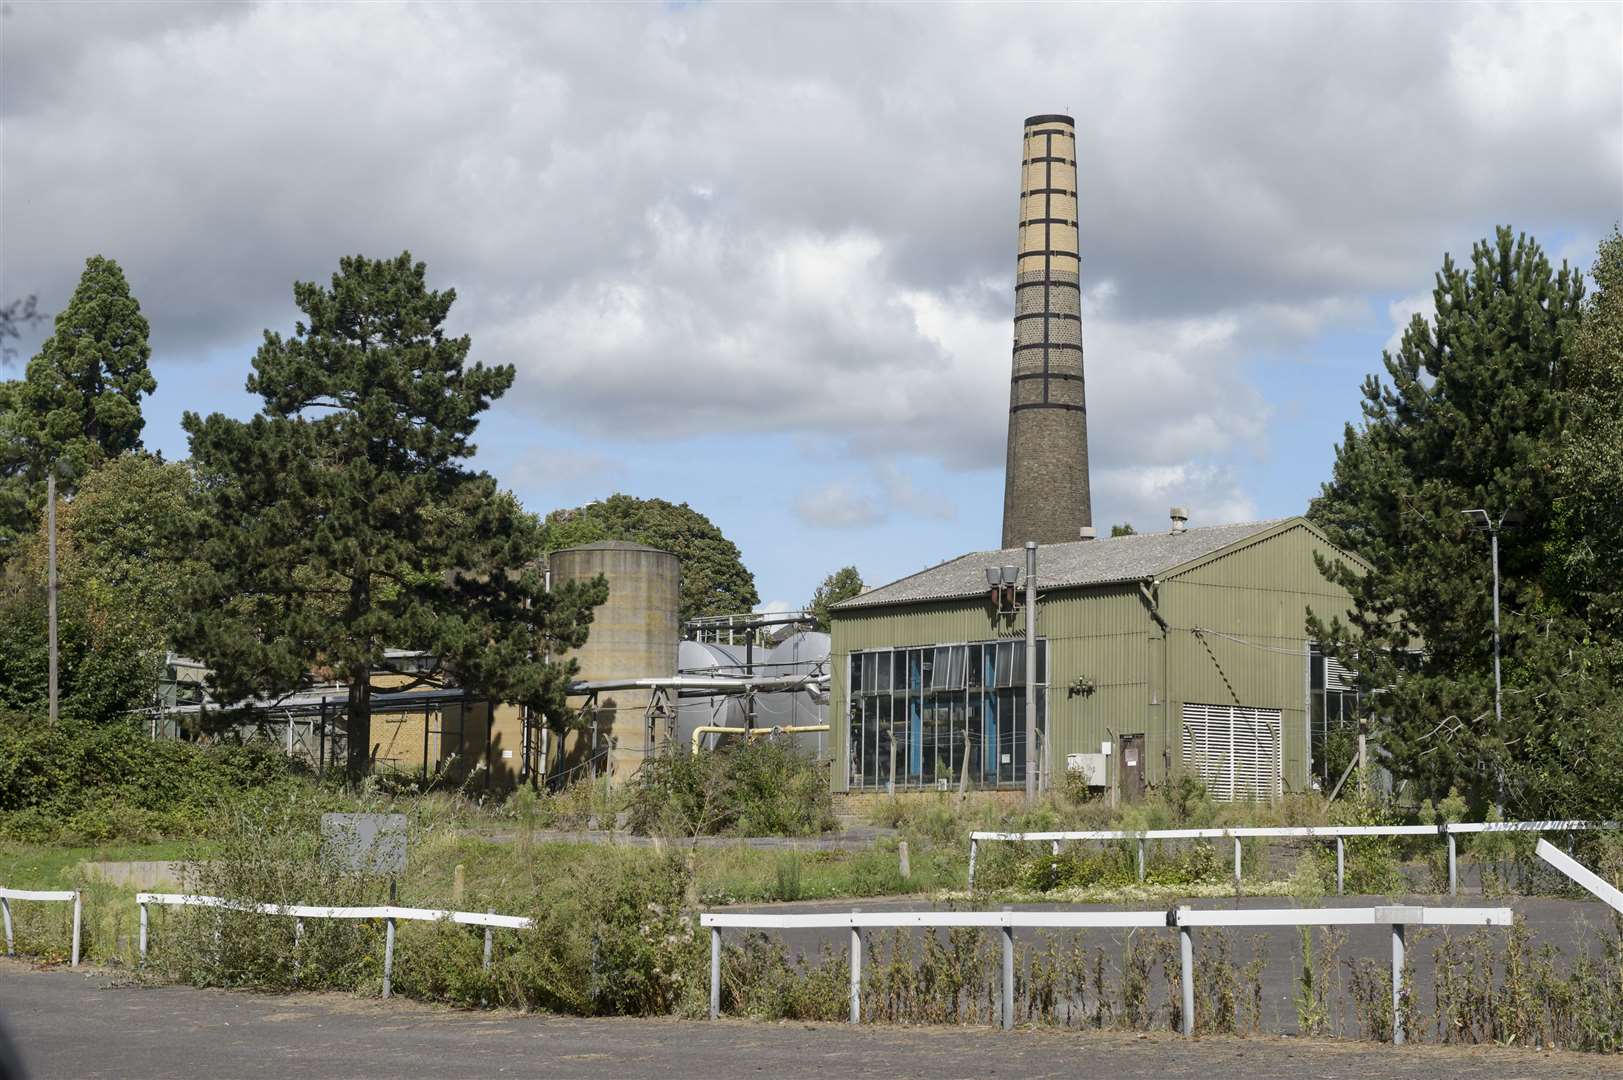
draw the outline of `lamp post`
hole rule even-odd
[[[1495,521],[1486,509],[1473,509],[1462,512],[1472,520],[1473,529],[1489,532],[1490,537],[1493,589],[1494,696],[1496,727],[1502,727],[1502,702],[1500,624],[1500,585],[1498,553],[1499,549],[1499,532],[1503,529],[1518,527],[1522,521],[1522,513],[1513,509],[1506,510]]]

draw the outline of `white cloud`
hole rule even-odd
[[[1435,303],[1433,293],[1429,290],[1393,300],[1388,305],[1387,312],[1392,324],[1392,330],[1383,346],[1384,351],[1395,354],[1399,351],[1404,334],[1416,315],[1429,322],[1435,317]]]
[[[794,511],[803,524],[813,528],[842,529],[866,528],[881,523],[887,514],[874,497],[843,481],[836,481],[802,492],[795,500]]]
[[[473,334],[477,359],[517,364],[520,379],[502,408],[612,441],[786,431],[851,464],[854,479],[801,494],[802,520],[855,529],[892,515],[950,515],[952,503],[872,470],[875,463],[911,458],[995,471],[1005,436],[1019,119],[1065,108],[1079,121],[1090,439],[1096,488],[1147,514],[1170,497],[1214,518],[1251,512],[1225,463],[1266,452],[1269,412],[1248,361],[1365,315],[1369,295],[1398,296],[1427,283],[1439,257],[1504,221],[1581,233],[1617,219],[1623,109],[1615,94],[1623,16],[1616,7],[1029,7],[1018,21],[996,6],[480,6],[13,5],[0,38],[0,133],[6,149],[0,227],[6,295],[38,292],[47,308],[63,302],[88,253],[121,260],[171,362],[291,326],[290,281],[326,277],[343,253],[389,254],[407,246],[459,293],[456,327]]]

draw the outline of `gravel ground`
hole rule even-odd
[[[1378,1080],[1389,1077],[1449,1080],[1516,1078],[1539,1080],[1623,1075],[1623,1058],[1492,1047],[1391,1047],[1378,1044],[1278,1038],[1184,1040],[1174,1036],[975,1029],[850,1028],[842,1025],[565,1018],[504,1012],[467,1012],[403,1002],[378,1002],[341,995],[261,995],[179,987],[119,988],[104,974],[35,969],[0,960],[0,1013],[34,1080],[179,1078],[328,1077],[381,1078],[519,1076],[614,1078],[695,1076],[722,1080],[821,1073],[837,1077],[950,1078],[1108,1076],[1115,1080],[1243,1076],[1250,1080]]]

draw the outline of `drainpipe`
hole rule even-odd
[[[1025,604],[1025,681],[1026,799],[1029,804],[1035,803],[1038,792],[1038,778],[1041,770],[1040,759],[1037,751],[1036,694],[1036,603],[1037,599],[1036,576],[1037,543],[1029,540],[1025,546],[1026,561]]]
[[[1161,704],[1163,719],[1163,761],[1164,773],[1163,782],[1169,782],[1171,773],[1170,762],[1171,728],[1169,667],[1170,663],[1170,626],[1158,610],[1158,593],[1159,581],[1153,578],[1143,580],[1138,583],[1139,592],[1146,605],[1151,618],[1161,631],[1163,639],[1162,664]]]

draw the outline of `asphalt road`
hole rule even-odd
[[[722,1080],[779,1076],[975,1078],[1108,1076],[1114,1080],[1245,1077],[1249,1080],[1371,1080],[1401,1077],[1423,1080],[1555,1080],[1623,1075],[1623,1058],[1492,1047],[1415,1047],[1279,1038],[1181,1040],[1177,1036],[952,1028],[917,1029],[831,1025],[579,1019],[497,1012],[467,1012],[403,1002],[381,1002],[340,995],[259,995],[179,987],[115,988],[105,975],[34,969],[0,960],[0,1017],[19,1046],[33,1080],[304,1077],[385,1078],[521,1076],[582,1078],[701,1077]]]

